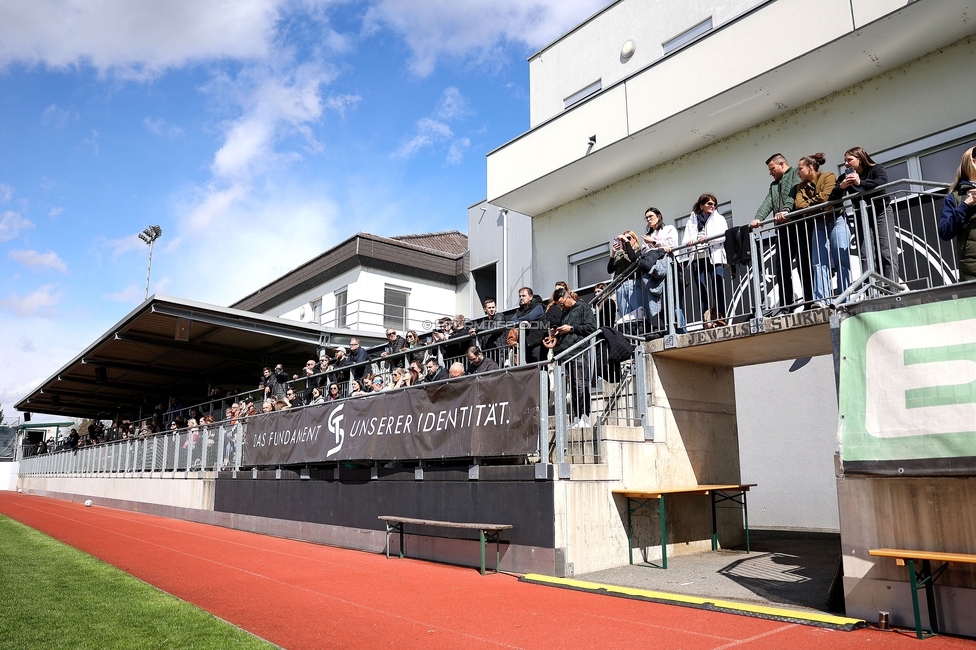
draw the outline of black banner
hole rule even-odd
[[[251,418],[245,425],[243,465],[280,465],[342,460],[435,459],[529,454],[537,450],[539,413],[539,369],[532,367],[458,379],[430,386],[422,385],[401,390],[344,400],[336,403],[270,413]]]

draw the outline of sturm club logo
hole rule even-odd
[[[341,426],[341,423],[344,418],[343,411],[345,404],[340,404],[337,408],[330,413],[327,422],[328,429],[335,437],[336,446],[328,450],[326,456],[329,457],[340,451],[343,445],[345,434],[344,430]]]

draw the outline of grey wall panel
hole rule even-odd
[[[829,355],[805,360],[778,362],[735,369],[736,408],[738,417],[739,448],[742,482],[759,484],[749,494],[750,525],[758,527],[784,527],[839,530],[839,522],[833,459],[837,446],[837,402],[832,360]]]
[[[507,482],[373,481],[356,482],[321,480],[252,479],[248,478],[217,478],[214,511],[383,531],[385,525],[377,519],[380,514],[460,522],[498,523],[512,524],[514,528],[502,537],[513,544],[552,548],[554,544],[554,498],[552,482],[520,481]],[[449,536],[477,538],[477,531],[450,531]],[[437,534],[436,528],[416,531],[425,534]]]

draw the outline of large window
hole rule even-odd
[[[386,328],[392,328],[400,330],[408,329],[406,325],[407,321],[407,312],[409,292],[407,288],[390,285],[385,285],[384,292],[384,297],[383,326]]]
[[[946,183],[952,182],[964,152],[976,144],[976,122],[972,122],[887,150],[876,153],[869,152],[875,160],[886,165],[889,181],[906,178]]]
[[[605,243],[586,250],[570,255],[569,262],[572,273],[572,279],[571,284],[578,290],[584,290],[593,286],[600,282],[608,282],[612,276],[607,271],[607,263],[610,247],[609,243]]]
[[[345,287],[335,292],[335,315],[334,326],[338,328],[343,328],[347,326],[347,289]]]

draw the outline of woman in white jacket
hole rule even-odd
[[[717,321],[724,318],[725,303],[724,266],[727,262],[724,246],[724,237],[718,237],[725,233],[728,227],[725,218],[717,210],[718,200],[713,194],[704,193],[699,198],[685,227],[682,240],[682,246],[690,246],[681,257],[698,281],[700,288],[700,296],[702,312],[709,312],[707,317],[702,316],[704,321]]]

